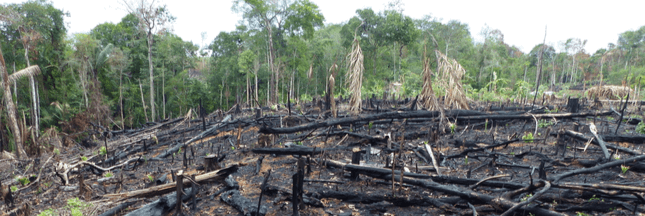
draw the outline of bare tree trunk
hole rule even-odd
[[[165,89],[165,63],[162,63],[162,93],[163,111],[163,119],[166,119],[166,106]]]
[[[32,120],[32,124],[34,128],[37,133],[39,131],[39,127],[38,108],[36,92],[35,81],[33,76],[29,76],[30,88],[31,88],[32,104],[32,115],[33,119]],[[29,45],[25,45],[25,51],[24,56],[26,60],[27,66],[27,67],[31,66],[30,63],[28,55]]]
[[[0,69],[0,76],[2,76],[2,80],[4,89],[4,94],[3,94],[7,109],[9,123],[13,133],[17,152],[17,157],[21,159],[22,155],[27,156],[23,146],[21,133],[16,115],[16,107],[14,106],[13,99],[11,95],[11,91],[8,79],[9,76],[6,69],[6,65],[1,50],[0,51],[0,64],[1,62]]]
[[[258,77],[259,63],[256,62],[254,74],[255,75],[254,80],[255,78],[255,99],[257,103],[255,104],[259,107],[258,108],[260,107],[259,100],[260,100],[258,96]]]
[[[146,122],[150,122],[149,121],[147,114],[145,102],[142,90],[142,86],[140,80],[138,80],[139,82],[139,84],[141,96],[142,103],[144,111],[144,115],[146,119]]]
[[[122,87],[122,74],[123,68],[120,68],[119,85],[119,102],[121,109],[120,116],[121,114],[121,129],[125,130],[124,123],[124,117],[123,112],[124,108],[123,104]]]
[[[542,71],[543,53],[545,45],[546,31],[546,25],[545,28],[545,34],[543,42],[539,52],[538,64],[538,68],[536,76],[536,82],[535,93],[534,98],[532,104],[534,105],[538,94],[540,83],[541,79],[540,79]]]
[[[149,67],[150,87],[150,97],[151,113],[152,121],[155,121],[156,117],[155,112],[155,107],[154,92],[155,94],[154,87],[154,75],[153,71],[152,50],[152,44],[153,42],[152,33],[149,29],[147,34],[148,40],[148,53]]]
[[[270,71],[274,73],[275,75],[274,79],[275,81],[275,98],[274,102],[277,102],[278,98],[279,90],[278,91],[279,79],[279,70],[274,64],[275,56],[273,44],[272,31],[272,27],[269,19],[265,19],[265,28],[267,29],[269,42],[268,40],[269,52],[269,63]]]
[[[18,103],[18,97],[17,92],[18,94],[17,87],[17,82],[12,83],[14,84],[14,97],[16,98],[15,105],[17,108],[19,104]],[[13,62],[13,73],[17,72],[16,71],[15,66],[15,62]]]
[[[602,87],[603,79],[603,69],[604,61],[604,57],[602,57],[601,60],[600,76],[600,82],[599,86]]]
[[[250,83],[250,79],[248,75],[248,71],[246,75],[245,74],[246,80],[246,100],[248,104],[246,105],[250,105],[251,103],[250,97],[251,95],[250,90],[251,88]]]

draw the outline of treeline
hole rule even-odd
[[[113,129],[138,127],[147,122],[184,115],[201,104],[206,112],[229,108],[237,102],[263,106],[286,102],[290,95],[293,100],[307,100],[326,93],[329,77],[334,76],[336,93],[346,97],[350,94],[346,85],[347,55],[354,39],[358,37],[364,57],[362,62],[364,69],[362,92],[363,98],[386,93],[404,97],[413,97],[421,92],[424,49],[430,59],[435,59],[435,50],[457,60],[466,71],[463,83],[469,96],[487,99],[519,97],[526,95],[536,79],[539,49],[543,49],[542,91],[565,89],[578,84],[595,85],[601,80],[607,84],[642,86],[645,73],[644,43],[645,27],[621,33],[617,42],[590,54],[585,49],[586,40],[574,38],[552,45],[537,45],[528,53],[523,53],[516,47],[505,43],[501,30],[486,27],[479,33],[483,41],[475,42],[467,24],[453,20],[446,22],[431,16],[415,19],[405,15],[397,4],[391,4],[384,10],[358,9],[355,16],[341,24],[323,24],[325,18],[316,5],[308,0],[276,1],[234,1],[233,10],[243,15],[243,19],[233,32],[220,32],[213,41],[202,46],[181,39],[166,27],[172,25],[172,8],[154,4],[151,11],[136,10],[140,5],[129,5],[132,12],[117,23],[100,24],[87,33],[69,35],[64,24],[67,13],[44,0],[37,0],[18,4],[3,4],[0,9],[0,42],[8,76],[31,65],[39,65],[40,71],[10,83],[13,100],[17,106],[17,114],[27,128],[34,128],[38,135],[49,129],[69,133],[78,131],[78,121],[87,121]],[[3,143],[11,143],[12,130],[2,126]],[[2,124],[8,124],[7,115],[2,111]],[[155,20],[166,25],[150,25],[149,20]],[[437,67],[437,61],[430,61],[431,69]],[[441,95],[442,89],[435,89]]]

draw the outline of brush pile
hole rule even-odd
[[[631,93],[632,95],[634,91],[630,88],[625,86],[605,85],[603,86],[597,87],[593,87],[587,90],[587,95],[592,98],[618,99],[625,98],[627,94]]]

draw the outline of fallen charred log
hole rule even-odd
[[[154,216],[165,215],[173,210],[177,203],[177,191],[167,195],[136,210],[125,215],[127,216]],[[196,194],[197,194],[198,190],[193,188],[184,189],[184,194],[182,197],[182,202],[188,200]]]

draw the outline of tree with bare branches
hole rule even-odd
[[[155,105],[154,94],[155,96],[154,85],[154,71],[152,56],[153,34],[154,32],[167,23],[173,22],[175,18],[170,14],[165,5],[160,5],[158,1],[154,0],[150,1],[146,0],[132,0],[134,1],[122,0],[128,12],[135,15],[139,21],[140,29],[145,31],[147,37],[149,69],[150,89],[150,101],[151,115],[153,122],[156,118]]]

